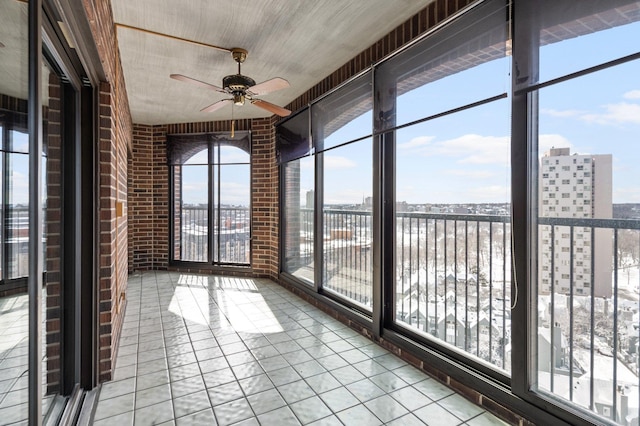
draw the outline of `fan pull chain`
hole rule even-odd
[[[231,138],[234,138],[235,128],[235,122],[233,112],[234,114],[234,106],[232,103],[232,109],[231,116],[232,114],[231,121]]]

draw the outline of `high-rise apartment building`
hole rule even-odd
[[[611,154],[599,155],[588,155],[570,154],[570,148],[553,148],[542,156],[540,167],[539,200],[539,216],[549,218],[576,218],[574,222],[561,225],[539,225],[539,294],[547,294],[553,292],[562,294],[591,295],[593,286],[593,294],[598,297],[610,297],[612,290],[611,272],[612,252],[612,235],[610,230],[589,226],[592,225],[579,219],[603,219],[612,218],[612,158]]]

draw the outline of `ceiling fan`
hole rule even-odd
[[[199,86],[219,92],[231,95],[232,97],[218,101],[202,109],[201,112],[213,112],[221,108],[230,103],[234,105],[241,106],[248,100],[254,105],[270,112],[273,114],[284,117],[290,115],[292,111],[266,101],[254,98],[254,96],[259,96],[289,87],[288,81],[280,77],[276,77],[258,84],[251,78],[241,74],[240,67],[245,60],[248,54],[247,50],[239,48],[232,48],[231,53],[233,58],[238,64],[238,73],[225,76],[222,81],[222,88],[212,84],[204,82],[179,74],[171,74],[170,77],[177,80],[195,84]]]

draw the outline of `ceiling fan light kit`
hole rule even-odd
[[[238,73],[225,76],[222,80],[222,87],[220,87],[179,74],[171,74],[170,77],[177,80],[186,82],[227,94],[232,96],[232,98],[224,99],[216,102],[202,109],[203,112],[213,112],[223,107],[229,103],[234,105],[241,106],[245,104],[245,100],[249,100],[251,104],[277,115],[284,117],[290,115],[291,111],[282,107],[253,97],[266,94],[289,87],[288,81],[280,77],[276,77],[258,84],[251,78],[241,74],[241,64],[245,61],[248,54],[247,50],[240,48],[232,48],[231,53],[232,57],[238,65]]]

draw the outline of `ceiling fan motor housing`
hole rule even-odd
[[[235,74],[233,75],[229,75],[223,78],[223,87],[228,90],[232,92],[239,91],[244,91],[248,89],[256,84],[252,78],[239,74]]]

